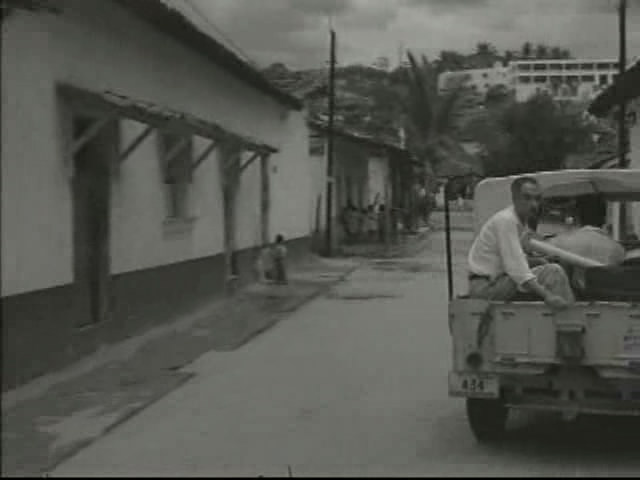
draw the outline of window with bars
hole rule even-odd
[[[167,206],[167,219],[186,219],[190,217],[189,206],[189,196],[192,178],[193,138],[182,135],[168,132],[163,132],[159,134],[160,155],[163,162],[164,172],[164,183],[166,188]],[[183,144],[175,155],[171,155],[171,153],[175,151],[179,144]]]
[[[314,156],[324,156],[326,151],[325,136],[321,133],[310,130],[309,135],[309,155]]]

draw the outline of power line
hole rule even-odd
[[[200,9],[200,8],[193,4],[191,0],[185,0],[186,4],[190,7],[192,11],[198,15],[202,20],[220,36],[232,47],[237,51],[235,52],[239,54],[243,59],[249,63],[255,66],[258,64],[247,54],[226,34],[210,19],[208,15],[204,14]]]

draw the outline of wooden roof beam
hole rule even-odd
[[[188,113],[175,111],[146,101],[139,101],[111,92],[97,93],[69,85],[59,85],[58,90],[63,98],[71,105],[77,104],[91,106],[112,112],[116,115],[140,122],[156,128],[160,128],[187,135],[196,135],[213,140],[219,140],[232,138],[242,144],[245,150],[272,153],[279,151],[274,147],[246,136],[229,131],[217,124],[194,116]]]
[[[196,159],[191,167],[191,171],[192,173],[206,160],[219,144],[219,141],[215,140],[211,140],[210,144],[207,147]]]

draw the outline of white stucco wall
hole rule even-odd
[[[134,98],[150,101],[212,120],[236,132],[252,136],[281,149],[273,158],[279,169],[272,177],[272,231],[285,230],[290,238],[309,234],[309,166],[305,142],[307,138],[301,112],[292,112],[175,41],[155,31],[111,3],[98,0],[61,0],[62,15],[16,11],[2,25],[2,296],[72,283],[72,213],[70,180],[64,166],[59,102],[54,91],[57,81],[94,91],[110,90]],[[153,134],[125,163],[113,187],[112,246],[112,273],[119,273],[217,254],[223,250],[222,202],[215,153],[197,169],[190,202],[196,221],[191,231],[168,234],[163,227],[165,200],[159,173],[156,138]],[[260,222],[254,217],[260,206],[259,162],[247,171],[239,194],[241,210],[237,236],[241,248],[259,243]],[[122,144],[129,142],[143,126],[127,120],[121,124]],[[202,140],[196,140],[197,150],[204,147]]]
[[[283,130],[281,147],[281,153],[273,155],[270,160],[270,186],[271,199],[270,230],[271,240],[280,232],[289,240],[309,235],[313,230],[309,220],[311,213],[315,207],[313,195],[313,177],[316,173],[313,167],[314,160],[309,154],[309,135],[304,112],[291,112],[286,121]]]
[[[379,203],[385,203],[385,186],[389,173],[388,161],[384,158],[376,157],[370,157],[368,163],[368,193],[367,200],[368,204],[373,204],[378,196]]]
[[[119,174],[113,181],[111,233],[112,251],[112,273],[117,274],[211,255],[222,251],[224,244],[222,195],[220,190],[212,187],[219,185],[220,177],[215,153],[196,170],[189,198],[189,209],[195,220],[192,230],[174,231],[164,226],[166,218],[166,198],[160,167],[157,156],[158,140],[156,135],[151,135],[124,163]],[[123,144],[127,144],[145,127],[141,124],[125,120],[121,127]],[[193,142],[196,155],[209,145],[206,140],[196,137]]]
[[[313,232],[317,228],[321,231],[325,230],[326,222],[326,203],[327,181],[327,158],[325,149],[325,155],[319,155],[311,156],[311,175],[312,183],[311,208],[309,221]],[[321,206],[317,207],[318,201]],[[317,221],[316,216],[320,216]]]

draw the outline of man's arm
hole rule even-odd
[[[499,248],[500,253],[506,273],[519,287],[536,294],[541,298],[550,306],[557,308],[561,308],[567,305],[565,301],[561,298],[553,294],[545,288],[539,283],[529,267],[528,262],[520,241],[520,236],[516,222],[504,222],[498,229],[497,235]]]
[[[496,233],[499,251],[506,274],[519,286],[530,280],[535,278],[529,267],[525,253],[520,240],[520,235],[517,224],[512,221],[505,221],[500,224],[496,225]]]

